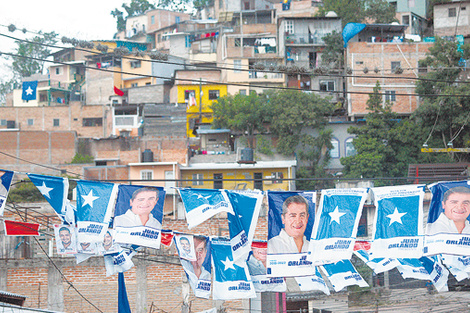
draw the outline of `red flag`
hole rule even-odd
[[[371,245],[372,244],[368,241],[357,241],[355,242],[354,251],[355,251],[363,249],[364,250],[368,251],[370,249]]]
[[[124,94],[124,92],[115,86],[114,85],[114,90],[115,94],[119,96],[123,96]]]
[[[162,230],[161,235],[161,244],[162,244],[169,247],[170,246],[174,235],[172,231],[170,230]]]
[[[6,235],[9,236],[39,236],[39,231],[38,233],[39,225],[39,224],[34,223],[18,222],[9,220],[5,220],[5,225]]]

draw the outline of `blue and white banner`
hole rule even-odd
[[[338,292],[347,286],[356,285],[360,287],[366,287],[370,286],[367,283],[357,271],[354,267],[350,260],[342,260],[334,263],[325,264],[320,267],[326,275],[328,279],[332,285],[335,291]]]
[[[362,211],[368,192],[368,188],[353,188],[349,189],[329,189],[321,191],[320,205],[317,214],[310,242],[308,255],[307,259],[315,265],[334,262],[351,258],[353,252],[358,226]]]
[[[263,241],[253,241],[251,245],[251,251],[247,259],[247,264],[250,275],[256,292],[286,292],[286,285],[285,281],[283,277],[267,277],[266,274],[267,250],[267,242]]]
[[[396,260],[401,264],[396,267],[404,279],[408,278],[412,278],[420,280],[431,280],[431,278],[428,272],[419,259],[411,259],[401,258]]]
[[[103,255],[112,254],[118,252],[120,252],[122,249],[121,245],[117,244],[115,240],[115,231],[112,229],[108,228],[101,243],[97,243],[98,249],[97,247],[98,254]]]
[[[391,270],[395,268],[400,264],[397,260],[398,259],[386,258],[380,258],[370,259],[369,253],[365,250],[359,249],[361,250],[356,250],[355,249],[354,254],[360,259],[370,268],[377,274]]]
[[[457,281],[461,281],[464,279],[470,278],[470,257],[466,256],[461,256],[444,254],[440,256],[442,257],[442,261],[447,267],[452,274],[456,279]]]
[[[245,260],[234,260],[232,254],[231,246],[229,240],[222,238],[211,238],[211,252],[214,268],[214,281],[213,300],[225,300],[249,298],[255,298],[256,294],[253,283],[251,280]]]
[[[176,233],[175,231],[173,239],[178,252],[178,254],[181,259],[185,259],[191,261],[196,261],[196,257],[194,244],[193,235],[184,234]]]
[[[315,214],[316,191],[301,192],[271,191],[267,193],[269,206],[268,217],[268,240],[267,277],[285,277],[306,276],[315,274],[315,270],[310,261],[306,260],[309,247],[309,239],[311,235]]]
[[[111,276],[117,273],[124,272],[132,268],[135,265],[132,261],[132,257],[136,253],[133,251],[122,250],[119,252],[105,255],[104,260],[106,271],[106,277]]]
[[[107,183],[79,180],[76,187],[77,193],[77,234],[78,242],[100,242],[103,240],[108,228],[111,219],[112,211],[114,207],[117,191],[117,185],[112,183]]]
[[[470,209],[470,181],[458,181],[456,182],[439,182],[428,186],[432,193],[432,197],[429,209],[425,240],[424,255],[450,254],[470,256],[470,225],[469,221]]]
[[[165,192],[163,187],[154,187],[130,185],[120,185],[116,203],[113,225],[116,232],[115,238],[116,242],[127,244],[133,244],[158,249],[160,248],[163,213],[163,209],[165,197]]]
[[[31,100],[36,100],[37,96],[37,91],[38,81],[26,81],[22,83],[22,100],[28,101]]]
[[[392,255],[395,258],[420,258],[423,254],[424,240],[423,211],[424,185],[408,185],[406,186],[400,186],[372,188],[376,210],[374,222],[373,239],[369,254],[372,259],[379,258],[385,258]]]
[[[430,276],[431,281],[438,292],[448,291],[448,287],[447,283],[449,274],[449,272],[443,265],[441,261],[441,256],[433,256],[431,257],[423,257],[419,259],[422,263],[424,267],[428,272]]]
[[[208,237],[195,235],[193,238],[193,246],[192,250],[194,250],[196,259],[194,262],[187,259],[180,258],[182,266],[187,276],[190,285],[196,297],[208,299],[210,298],[212,286],[211,280],[211,243]]]
[[[8,195],[12,180],[14,176],[14,172],[12,171],[4,170],[0,170],[0,216],[3,216],[4,211]]]
[[[317,290],[322,292],[327,295],[330,295],[330,291],[327,285],[321,275],[318,269],[319,268],[315,268],[315,275],[298,277],[294,277],[297,282],[301,291],[312,291]]]
[[[188,228],[190,229],[200,224],[218,213],[225,212],[232,214],[234,214],[232,206],[225,190],[203,189],[179,188],[178,190],[186,211],[186,219],[188,224]]]
[[[74,226],[66,225],[54,225],[54,229],[56,244],[57,254],[61,255],[77,254],[77,249],[76,230]]]
[[[67,210],[71,208],[70,204],[68,198],[67,200],[69,186],[69,182],[67,178],[40,175],[36,174],[27,173],[29,178],[48,202],[61,219],[63,221],[67,221],[70,225],[70,221],[66,218]]]
[[[251,249],[251,245],[259,215],[260,209],[262,204],[263,196],[262,192],[258,191],[244,192],[246,191],[226,191],[234,212],[234,214],[229,213],[227,214],[229,230],[233,256],[236,260],[241,258],[246,259]]]

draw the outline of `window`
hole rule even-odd
[[[356,155],[357,153],[357,152],[353,144],[353,138],[348,138],[345,142],[345,155],[346,157]]]
[[[288,34],[293,34],[294,32],[294,21],[290,20],[286,20],[285,23],[285,33]]]
[[[28,119],[27,122],[28,126],[33,126],[34,124],[34,119]]]
[[[272,179],[272,183],[275,184],[282,183],[283,181],[283,173],[281,172],[272,172],[271,175]]]
[[[102,118],[83,118],[82,121],[82,126],[85,127],[102,126]]]
[[[320,81],[320,91],[334,91],[335,89],[335,82],[333,81]]]
[[[333,138],[331,141],[332,146],[333,146],[330,150],[330,157],[333,158],[338,158],[340,157],[339,142],[337,139]]]
[[[150,83],[152,82],[146,82],[145,85],[147,85],[147,86],[152,84]]]
[[[388,90],[390,91],[385,90],[385,101],[393,102],[396,101],[396,91],[392,91]]]
[[[243,62],[240,60],[235,60],[233,61],[234,67],[234,72],[237,73],[241,72],[242,67],[241,63]]]
[[[214,173],[213,176],[213,189],[223,189],[223,174],[221,173]]]
[[[60,126],[60,119],[53,119],[53,126],[56,127]]]
[[[247,95],[247,93],[246,89],[240,89],[239,92],[240,95]]]
[[[180,17],[178,16],[175,17],[175,22],[176,24],[180,23]]]
[[[155,16],[152,15],[151,18],[151,24],[155,24]]]
[[[407,25],[409,25],[409,20],[410,22],[409,15],[405,15],[403,16],[402,17],[402,24]]]
[[[58,67],[54,69],[56,70],[55,71],[56,75],[60,75],[61,73],[60,68]]]
[[[141,173],[141,179],[144,180],[152,180],[153,178],[153,171],[151,170],[142,170]]]
[[[184,99],[185,100],[189,100],[189,97],[191,93],[194,98],[195,96],[195,90],[185,90]]]
[[[456,17],[456,8],[449,8],[448,13],[448,17]]]
[[[192,177],[192,185],[194,186],[203,185],[203,174],[193,174]]]
[[[138,83],[131,83],[131,87],[134,88],[134,87],[138,87]]]
[[[130,67],[133,68],[140,68],[141,66],[141,61],[139,60],[134,60],[130,61]]]
[[[240,47],[241,45],[241,38],[235,38],[234,41],[234,46],[236,47]]]
[[[0,122],[0,126],[6,126],[7,124],[7,120],[5,119],[1,119]]]
[[[209,95],[208,93],[209,100],[215,100],[219,98],[219,90],[209,90]]]
[[[391,64],[391,72],[394,73],[396,69],[401,67],[401,65],[400,61],[392,61]]]

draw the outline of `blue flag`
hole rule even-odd
[[[400,264],[396,259],[388,258],[377,258],[371,259],[369,254],[368,251],[361,249],[353,251],[355,252],[353,253],[360,259],[377,274],[391,270],[395,268]]]
[[[334,262],[341,260],[350,259],[352,255],[358,226],[362,211],[368,192],[368,188],[352,188],[350,189],[330,189],[321,191],[321,198],[309,247],[309,253],[307,259],[315,264],[314,265]]]
[[[186,211],[186,217],[188,225],[188,228],[192,228],[200,224],[211,217],[219,213],[224,212],[234,214],[232,206],[225,191],[224,190],[206,189],[179,188],[178,190]]]
[[[470,277],[470,257],[466,256],[462,256],[443,254],[442,257],[442,261],[456,279],[457,281],[461,281]]]
[[[71,222],[66,220],[66,215],[68,208],[72,208],[71,207],[67,198],[68,194],[69,182],[67,178],[49,176],[27,173],[28,176],[33,183],[44,197],[49,203],[60,218],[64,221]]]
[[[38,81],[28,81],[22,83],[22,100],[26,100],[27,101],[32,100],[36,100],[37,96],[36,97]]]
[[[78,227],[77,234],[79,242],[102,242],[108,229],[117,194],[117,185],[112,183],[104,183],[81,180],[77,182],[77,225]]]
[[[131,311],[128,299],[125,283],[124,274],[123,272],[119,272],[118,277],[118,313],[131,313]]]
[[[255,290],[249,274],[245,260],[234,260],[232,254],[230,242],[229,240],[222,238],[211,238],[211,252],[214,268],[214,281],[213,300],[226,300],[248,298],[255,298],[256,296]]]
[[[419,259],[422,263],[424,267],[430,275],[431,281],[438,292],[448,291],[448,287],[447,283],[449,274],[449,272],[443,265],[441,261],[441,256],[433,256],[431,257],[423,257]]]
[[[357,271],[354,267],[350,260],[342,260],[335,263],[325,264],[320,267],[326,274],[334,289],[337,292],[348,286],[354,285],[358,285],[360,287],[366,287],[370,286],[367,283]]]
[[[398,262],[401,264],[397,266],[398,271],[399,271],[403,278],[412,278],[420,280],[431,280],[429,273],[423,265],[420,259],[397,258]]]
[[[233,255],[234,259],[242,258],[246,259],[251,249],[251,242],[252,242],[262,203],[263,196],[262,192],[227,191],[227,195],[233,208],[234,214],[228,214],[227,216]]]
[[[284,191],[267,191],[269,209],[268,214],[267,277],[286,277],[307,276],[315,274],[315,270],[310,261],[306,260],[309,247],[309,242],[315,217],[315,209],[316,191],[296,192],[292,191],[288,192]]]
[[[0,170],[0,216],[3,216],[4,211],[12,179],[13,179],[14,173],[13,171],[4,170]]]
[[[425,239],[424,255],[429,256],[439,254],[450,254],[470,256],[470,224],[469,220],[470,210],[470,181],[459,181],[457,182],[440,182],[428,186],[432,193],[432,197],[429,209],[428,220]]]
[[[317,267],[315,269],[315,275],[298,277],[295,277],[295,279],[298,284],[301,291],[310,291],[317,290],[322,291],[325,295],[330,295],[330,291],[327,285],[321,275]]]
[[[372,188],[376,210],[372,245],[369,254],[372,259],[379,258],[383,258],[393,255],[394,258],[418,258],[422,256],[424,244],[423,211],[424,185],[410,185],[406,186],[399,186]]]

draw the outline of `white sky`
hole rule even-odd
[[[0,11],[0,34],[4,34],[23,39],[32,38],[36,34],[29,33],[23,34],[22,31],[9,32],[5,26],[12,24],[19,29],[25,28],[29,31],[38,32],[49,32],[54,31],[59,34],[59,40],[58,45],[62,45],[60,38],[64,36],[81,40],[110,40],[116,32],[116,20],[111,16],[110,12],[117,8],[126,14],[122,6],[123,3],[130,3],[130,0],[85,0],[77,1],[55,0],[2,0]],[[12,39],[0,36],[0,51],[5,52],[12,52],[16,45]],[[0,57],[0,81],[5,79],[8,74],[5,65],[4,59]]]

